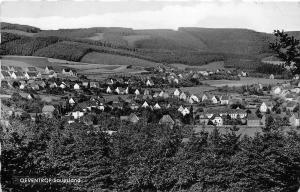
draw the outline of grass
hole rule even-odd
[[[203,86],[187,87],[181,87],[180,90],[186,92],[190,92],[188,93],[193,94],[197,96],[200,96],[205,92],[211,91],[217,89],[214,87],[208,86],[204,86],[203,84]],[[172,92],[174,92],[176,88],[170,88],[165,91],[167,91],[172,94],[174,93]]]
[[[136,58],[128,57],[119,55],[115,55],[104,53],[94,52],[93,52],[86,54],[81,60],[82,62],[91,63],[96,63],[108,65],[131,65],[136,66],[151,67],[156,66],[159,64],[153,62],[140,59]]]
[[[280,84],[286,82],[286,80],[278,79],[273,79],[259,78],[255,78],[247,77],[245,78],[241,78],[241,80],[240,81],[232,80],[208,80],[202,81],[205,83],[211,86],[217,87],[228,86],[232,87],[235,86],[239,86],[257,84],[259,83],[265,85],[269,85]]]

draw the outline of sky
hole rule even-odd
[[[85,1],[81,0],[73,1],[63,0],[57,1],[53,0],[47,1],[38,1],[2,1],[0,13],[1,21],[6,22],[30,25],[43,29],[78,28],[99,27],[125,27],[137,29],[172,29],[176,30],[179,27],[197,27],[220,28],[243,28],[252,29],[258,31],[271,33],[275,29],[282,29],[286,31],[300,31],[300,2],[267,2],[255,2],[247,0],[243,1],[235,0],[220,0],[216,1],[212,0],[174,0],[159,1],[157,0],[117,0]]]

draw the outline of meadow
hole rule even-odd
[[[238,81],[234,80],[206,80],[202,82],[211,86],[218,87],[227,86],[231,87],[236,86],[240,86],[256,84],[269,85],[281,84],[286,82],[288,80],[276,79],[256,78],[246,77],[245,77],[240,77],[242,78]]]

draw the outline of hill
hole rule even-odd
[[[0,55],[26,55],[39,56],[76,61],[81,61],[84,57],[87,62],[103,63],[104,62],[112,63],[107,61],[114,56],[122,56],[118,58],[123,58],[127,57],[126,61],[139,61],[135,63],[145,63],[149,62],[160,63],[167,63],[171,64],[176,63],[188,65],[204,65],[216,61],[225,61],[225,66],[237,66],[242,69],[245,64],[249,68],[255,68],[260,65],[261,58],[272,55],[269,49],[269,42],[273,40],[273,34],[262,33],[246,29],[225,29],[203,28],[195,28],[183,27],[176,30],[164,29],[142,30],[136,30],[129,28],[107,27],[101,27],[74,29],[44,30],[31,26],[5,23],[1,23],[1,30],[2,30]],[[300,39],[300,32],[288,32]]]

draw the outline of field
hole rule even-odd
[[[203,94],[205,92],[211,91],[216,89],[215,87],[207,86],[196,86],[194,87],[181,87],[180,90],[185,92],[189,92],[191,94],[195,94],[193,95],[199,96]],[[176,88],[172,88],[165,90],[169,92],[169,93],[173,93],[174,92]]]
[[[245,78],[241,78],[241,80],[240,81],[232,80],[208,80],[202,81],[205,83],[211,86],[218,87],[227,86],[231,87],[236,86],[240,86],[256,84],[269,85],[281,84],[287,81],[288,80],[277,79],[273,79],[257,78],[253,78],[247,77]]]
[[[81,60],[81,62],[90,63],[96,63],[108,65],[130,65],[135,66],[152,67],[157,66],[160,64],[136,58],[128,57],[119,55],[115,55],[104,53],[93,52],[86,54]]]
[[[9,66],[32,67],[30,66],[36,67],[39,71],[43,71],[46,66],[52,66],[56,71],[60,71],[64,68],[71,68],[77,70],[78,74],[85,75],[89,78],[94,79],[102,79],[112,74],[135,74],[139,73],[146,72],[142,67],[138,66],[134,66],[130,68],[126,65],[118,65],[96,64],[79,62],[75,62],[57,59],[40,57],[28,56],[3,56],[0,62],[4,65]]]
[[[94,40],[95,41],[99,41],[104,39],[103,36],[104,33],[96,33],[95,35],[91,37],[87,37],[86,39]]]

